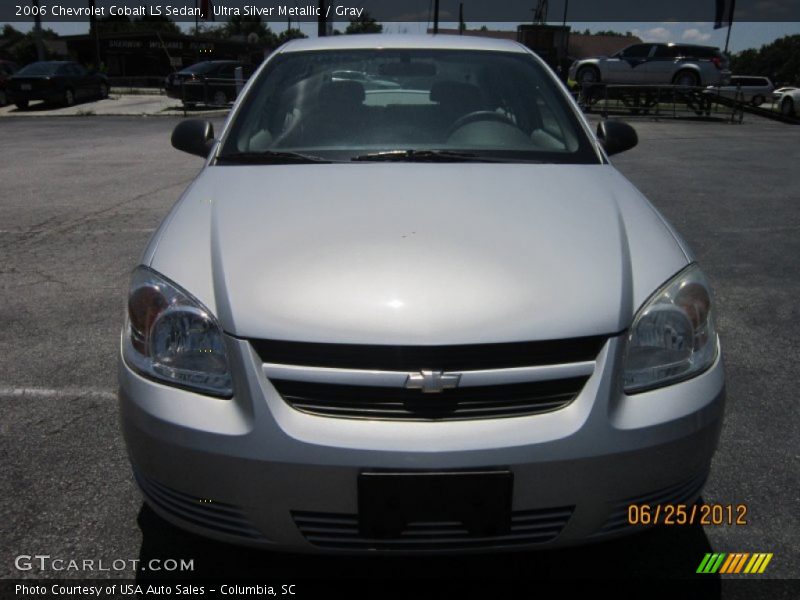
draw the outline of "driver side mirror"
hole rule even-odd
[[[214,134],[213,125],[208,121],[196,119],[188,119],[180,122],[174,129],[171,136],[171,143],[174,148],[195,155],[206,158],[214,142]]]
[[[638,136],[634,128],[625,122],[617,120],[605,120],[598,123],[597,135],[607,154],[611,155],[623,152],[632,148],[638,144]]]

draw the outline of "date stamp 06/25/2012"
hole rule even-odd
[[[678,526],[687,525],[716,526],[743,526],[747,524],[748,506],[743,504],[694,503],[696,504],[629,504],[627,519],[629,525],[657,525]]]

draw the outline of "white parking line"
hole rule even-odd
[[[70,397],[98,399],[105,400],[116,400],[117,396],[116,392],[110,390],[74,387],[62,388],[22,387],[1,386],[0,389],[0,398],[66,398]]]

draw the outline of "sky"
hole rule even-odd
[[[646,41],[659,42],[685,42],[724,47],[727,28],[713,30],[713,23],[661,22],[648,23],[628,22],[568,22],[573,31],[583,32],[587,28],[592,31],[611,30],[623,33],[629,31]],[[735,22],[731,31],[729,50],[734,53],[749,48],[757,48],[783,36],[800,33],[800,24],[793,22]],[[43,26],[50,28],[62,35],[88,33],[88,23],[50,22],[43,20]],[[384,33],[425,33],[429,24],[422,22],[412,23],[384,23]],[[516,29],[516,23],[468,23],[467,27],[474,30],[485,24],[490,29]],[[302,31],[311,37],[316,36],[317,26],[314,22],[298,24]],[[268,23],[273,31],[280,31],[286,27],[286,22]],[[29,30],[31,25],[23,23],[11,23],[20,30]],[[457,23],[440,23],[441,28],[457,28]],[[181,27],[188,31],[194,28],[192,23],[180,23]],[[340,29],[344,29],[346,25],[341,23],[334,25]]]

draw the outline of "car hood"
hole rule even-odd
[[[187,289],[216,313],[225,331],[240,337],[367,344],[447,344],[556,339],[619,332],[629,325],[637,307],[662,283],[690,261],[681,244],[655,210],[611,165],[443,164],[394,163],[341,165],[215,166],[206,167],[155,234],[144,261]]]

